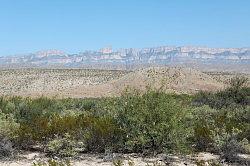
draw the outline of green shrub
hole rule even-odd
[[[242,153],[244,152],[244,148],[243,146],[237,137],[238,137],[238,134],[242,131],[240,131],[236,129],[231,132],[231,133],[223,131],[221,131],[215,135],[214,136],[213,141],[214,139],[214,149],[221,154],[221,157],[227,161],[232,162],[237,161],[238,159],[238,153]]]
[[[12,155],[14,151],[13,144],[12,142],[14,138],[15,140],[15,134],[14,134],[16,130],[17,130],[19,126],[15,121],[15,120],[11,114],[5,114],[1,112],[0,113],[0,158],[3,157],[8,157]]]
[[[244,153],[250,154],[250,145],[249,141],[245,138],[243,140],[242,139],[240,143],[243,150],[243,154]]]
[[[188,144],[187,139],[189,136],[190,132],[186,122],[188,111],[182,107],[180,103],[171,95],[168,95],[162,92],[150,91],[146,93],[141,95],[136,93],[134,94],[125,94],[115,102],[114,110],[118,125],[121,127],[125,134],[124,138],[125,147],[122,149],[132,152],[159,152],[168,151],[183,152]]]
[[[236,160],[237,154],[246,151],[248,144],[247,137],[249,133],[249,123],[248,119],[249,109],[237,110],[218,110],[212,109],[208,106],[204,106],[195,109],[193,113],[195,121],[193,125],[194,129],[193,142],[195,143],[197,150],[202,151],[209,151],[221,154],[223,158],[229,161]],[[245,140],[244,147],[242,140]]]
[[[122,131],[117,124],[113,118],[108,116],[103,116],[105,117],[88,117],[88,121],[89,119],[90,121],[86,129],[88,133],[87,137],[85,137],[88,146],[87,147],[89,151],[103,152],[108,149],[114,151],[112,150],[116,151],[118,148],[120,139],[122,139]]]
[[[196,94],[193,100],[193,104],[197,106],[206,105],[208,105],[213,108],[218,109],[226,108],[230,108],[234,109],[239,107],[245,107],[250,105],[250,87],[246,86],[248,82],[247,78],[241,77],[235,77],[230,80],[230,86],[223,90],[219,91],[215,93],[207,92],[202,91]]]
[[[195,161],[195,164],[198,166],[222,166],[225,165],[215,160],[203,161],[205,160],[198,160],[200,161]]]
[[[161,153],[165,152],[180,153],[189,152],[193,150],[202,151],[209,151],[219,153],[229,160],[235,157],[241,148],[248,153],[250,136],[250,120],[249,89],[241,83],[245,81],[238,81],[231,86],[224,90],[217,93],[201,92],[193,96],[186,95],[168,94],[161,91],[150,90],[142,94],[136,91],[131,90],[124,93],[120,97],[116,97],[95,99],[59,99],[42,97],[36,99],[16,97],[0,97],[0,137],[6,145],[11,145],[6,147],[0,146],[3,150],[3,154],[11,154],[12,145],[16,148],[24,149],[28,149],[33,145],[43,145],[47,153],[51,155],[55,155],[60,157],[76,155],[79,151],[92,152],[135,152],[147,154],[148,153]]]
[[[80,128],[78,120],[78,116],[70,115],[62,115],[54,114],[56,115],[51,115],[49,118],[45,116],[45,117],[40,116],[36,118],[32,118],[30,122],[28,123],[21,123],[20,126],[19,130],[17,132],[18,137],[17,139],[19,144],[22,145],[26,146],[28,142],[29,143],[32,144],[36,142],[37,141],[46,143],[49,140],[53,139],[57,136],[61,137],[65,135],[65,133],[69,133],[70,135],[74,135],[78,133],[78,132],[82,128]]]
[[[123,166],[124,164],[123,160],[119,159],[115,160],[112,162],[112,164],[114,166]]]
[[[71,166],[71,164],[69,160],[63,161],[58,161],[51,159],[46,162],[39,161],[37,162],[33,162],[33,166]]]
[[[193,120],[194,120],[192,125],[194,130],[193,138],[192,142],[196,143],[195,144],[196,149],[200,151],[206,151],[211,148],[213,142],[212,135],[212,131],[216,128],[215,119],[215,114],[216,110],[212,109],[211,108],[207,106],[202,106],[204,107],[200,107],[193,110]]]
[[[46,152],[51,155],[53,156],[64,157],[71,157],[76,155],[79,151],[83,151],[84,147],[84,143],[78,142],[72,138],[69,134],[65,134],[65,136],[61,138],[56,138],[48,142],[47,146],[46,147]]]
[[[0,111],[0,136],[10,137],[14,137],[14,135],[15,131],[19,128],[19,124],[17,123],[16,122],[12,114],[5,114]]]
[[[198,108],[194,112],[195,123],[194,124],[194,139],[196,146],[197,150],[207,150],[217,152],[223,154],[224,158],[228,160],[235,160],[237,154],[245,148],[239,144],[243,140],[250,140],[250,135],[249,137],[250,129],[250,110],[249,106],[250,102],[250,88],[246,86],[247,82],[247,79],[243,77],[236,77],[230,80],[230,86],[225,89],[215,93],[207,92],[201,92],[195,95],[192,103],[196,106],[203,106]],[[208,107],[202,105],[208,105]],[[235,131],[239,131],[236,134]]]

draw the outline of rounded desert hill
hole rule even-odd
[[[106,83],[97,85],[83,86],[83,85],[65,90],[61,95],[65,97],[65,96],[74,97],[96,97],[115,96],[119,96],[124,90],[128,88],[132,89],[136,89],[143,92],[149,87],[155,89],[161,89],[167,92],[185,93],[189,94],[194,93],[200,90],[213,91],[221,89],[226,86],[222,82],[218,82],[209,75],[193,69],[188,68],[176,67],[152,67],[150,68],[140,69],[133,72],[129,73],[122,77],[118,79],[112,80]]]

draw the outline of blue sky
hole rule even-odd
[[[8,55],[20,53],[27,53],[47,49],[59,49],[71,53],[76,53],[83,50],[96,49],[110,45],[114,48],[145,47],[168,45],[175,45],[177,46],[188,45],[216,47],[250,47],[250,0],[0,0],[0,55]]]

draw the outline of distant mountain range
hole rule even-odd
[[[68,54],[62,51],[56,50],[49,50],[32,53],[26,55],[10,56],[4,56],[0,57],[0,66],[11,67],[49,67],[53,66],[70,67],[81,67],[104,68],[112,68],[112,66],[120,66],[120,68],[124,68],[128,69],[133,68],[130,66],[157,65],[186,64],[189,63],[203,63],[203,64],[215,62],[215,63],[228,64],[228,63],[233,64],[234,63],[247,65],[250,69],[250,48],[217,48],[199,47],[185,46],[181,47],[167,46],[163,46],[161,47],[145,48],[139,49],[135,48],[121,49],[113,51],[111,47],[104,48],[97,51],[88,51],[82,52],[75,54]]]

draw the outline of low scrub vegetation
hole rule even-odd
[[[46,162],[41,161],[37,162],[35,162],[34,161],[33,166],[72,166],[70,162],[68,160],[64,161],[58,161],[51,159]]]
[[[237,153],[249,153],[250,127],[250,88],[244,85],[246,81],[242,78],[236,78],[231,81],[231,86],[222,91],[214,93],[206,92],[201,92],[195,95],[187,95],[167,94],[163,92],[154,90],[150,90],[142,94],[135,91],[126,91],[121,97],[93,99],[56,99],[43,97],[35,99],[16,97],[0,97],[0,138],[1,142],[0,147],[0,157],[12,155],[15,150],[32,148],[35,145],[39,145],[49,156],[66,157],[75,156],[79,153],[86,152],[110,152],[155,154],[160,153],[188,153],[200,151],[207,151],[220,154],[225,159],[229,161],[233,161],[237,160]]]

